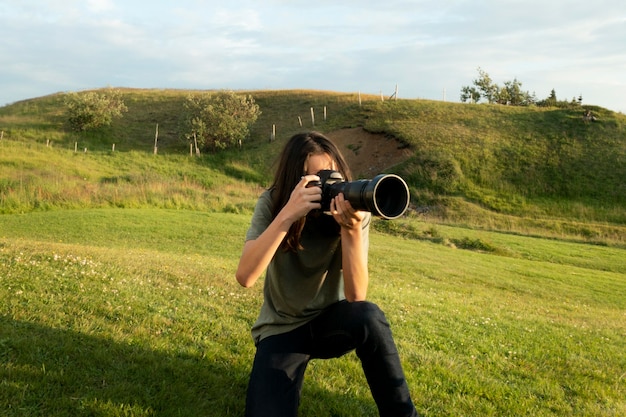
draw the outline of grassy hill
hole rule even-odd
[[[471,105],[420,100],[383,101],[377,96],[362,96],[360,105],[358,95],[318,91],[249,91],[263,112],[242,149],[194,158],[189,157],[189,144],[180,138],[178,127],[181,107],[190,90],[122,90],[128,112],[110,127],[96,132],[79,134],[66,131],[62,94],[27,100],[0,108],[0,128],[4,133],[0,148],[0,210],[5,213],[68,207],[136,207],[149,206],[235,212],[250,210],[259,187],[267,185],[273,162],[283,142],[294,133],[308,128],[328,132],[355,126],[392,136],[411,151],[412,158],[388,169],[405,177],[411,188],[413,205],[436,221],[528,233],[548,230],[550,234],[574,236],[599,242],[623,242],[626,209],[626,116],[597,107],[584,106],[598,116],[598,121],[586,124],[581,117],[585,109],[527,108],[490,105]],[[159,127],[159,155],[152,155],[157,123]],[[274,125],[278,140],[268,141]],[[311,108],[315,113],[315,126],[311,119]]]

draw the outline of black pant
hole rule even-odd
[[[381,417],[418,416],[413,405],[390,328],[383,313],[375,304],[368,302],[353,302],[342,301],[335,304],[311,322],[287,333],[265,338],[258,345],[249,382],[246,405],[246,417],[284,417],[297,415],[304,373],[310,359],[339,357],[354,349],[361,362],[367,380]]]

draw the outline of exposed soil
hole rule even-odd
[[[370,133],[360,127],[356,128],[343,129],[332,132],[326,134],[340,149],[347,161],[352,171],[355,178],[370,178],[407,159],[411,156],[410,151],[398,141],[383,134]]]

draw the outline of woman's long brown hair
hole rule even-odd
[[[333,142],[319,132],[308,132],[294,135],[283,148],[275,174],[274,181],[271,187],[273,203],[272,215],[274,219],[287,203],[295,186],[300,182],[302,176],[306,175],[305,168],[307,159],[310,155],[327,154],[335,161],[337,171],[341,173],[346,181],[352,181],[352,176],[350,170],[342,154]],[[296,251],[301,248],[300,237],[306,220],[305,216],[291,226],[282,244],[284,250]]]

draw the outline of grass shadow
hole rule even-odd
[[[133,343],[121,343],[104,337],[82,334],[74,330],[50,328],[39,324],[0,317],[0,408],[6,417],[27,416],[75,416],[243,416],[249,369],[235,365],[227,357],[217,357],[208,352],[202,355],[150,349]],[[308,380],[302,402],[300,416],[311,415],[352,416],[354,411],[359,415],[377,415],[373,401],[364,398],[330,392]]]
[[[240,415],[244,407],[248,370],[235,367],[225,358],[195,355],[182,352],[161,352],[133,344],[120,343],[110,339],[82,334],[71,330],[55,329],[37,324],[2,318],[0,324],[0,406],[6,416],[74,416],[113,415],[158,416]]]

